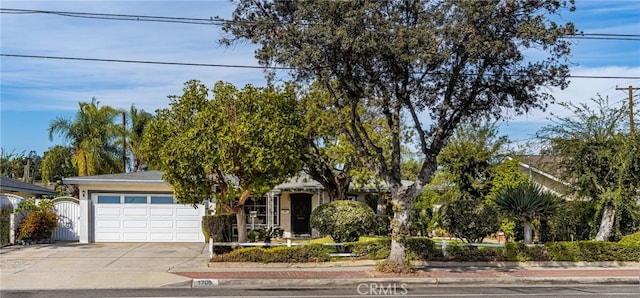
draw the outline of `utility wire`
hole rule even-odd
[[[159,22],[204,25],[222,26],[228,23],[238,23],[239,21],[221,19],[217,17],[203,18],[172,17],[162,16],[135,15],[121,14],[92,13],[64,11],[38,10],[0,8],[0,13],[9,14],[48,14],[69,17],[110,20],[133,21]],[[640,41],[640,35],[636,34],[617,34],[601,33],[597,34],[581,33],[576,34],[567,34],[564,38],[578,39],[632,41]]]
[[[0,56],[6,57],[19,58],[46,59],[63,60],[86,61],[102,62],[123,63],[149,64],[162,65],[188,66],[207,67],[243,68],[248,69],[263,69],[286,70],[292,70],[295,68],[288,67],[268,66],[246,65],[216,64],[197,63],[177,62],[152,61],[138,60],[113,59],[93,58],[71,57],[53,56],[31,55],[1,53]],[[636,80],[640,79],[640,76],[605,76],[583,75],[569,75],[568,78],[587,79],[587,78],[596,79],[621,79]],[[512,76],[524,76],[524,74],[522,75],[513,74]]]

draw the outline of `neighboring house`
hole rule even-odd
[[[80,242],[197,242],[204,241],[201,226],[201,217],[209,212],[208,204],[205,200],[195,208],[190,205],[176,204],[171,185],[162,179],[162,171],[144,171],[142,172],[64,178],[63,183],[77,185],[79,190],[81,219],[80,224]],[[292,236],[318,236],[319,234],[311,229],[309,222],[311,211],[318,206],[329,201],[329,197],[320,183],[302,175],[277,186],[263,197],[249,200],[245,205],[248,228],[280,227]],[[381,211],[385,201],[377,198],[381,192],[376,188],[364,187],[350,193],[350,198],[364,201],[367,196],[375,196],[373,201]]]
[[[57,192],[49,189],[32,184],[23,182],[22,181],[2,176],[0,176],[0,207],[2,208],[11,205],[14,212],[20,202],[27,199],[44,195],[48,195],[52,196],[57,195]],[[6,235],[3,234],[3,238],[0,242],[4,244],[10,243],[14,243],[15,238],[14,234],[17,228],[19,223],[22,218],[19,216],[12,216],[8,220],[10,234]],[[9,238],[5,238],[7,235]]]
[[[0,176],[0,206],[4,206],[10,203],[15,208],[22,200],[37,196],[48,195],[52,196],[57,195],[56,191],[18,180],[10,178],[4,176]]]
[[[561,197],[566,198],[571,195],[571,184],[559,178],[562,173],[557,167],[560,157],[554,156],[532,155],[520,155],[512,157],[519,162],[519,171],[529,177],[531,181],[541,186],[544,190]]]

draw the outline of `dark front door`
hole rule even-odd
[[[292,233],[295,235],[307,234],[311,235],[310,224],[311,205],[312,199],[312,194],[291,194],[291,217]]]

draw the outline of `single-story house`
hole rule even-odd
[[[542,189],[560,197],[567,197],[571,192],[571,184],[561,179],[560,177],[562,173],[557,167],[560,157],[555,156],[533,155],[520,155],[512,157],[518,161],[518,171],[528,176],[532,182],[540,185]]]
[[[78,185],[80,205],[80,242],[86,243],[93,242],[197,242],[204,241],[201,225],[201,217],[213,209],[215,202],[210,203],[205,200],[197,206],[178,204],[175,199],[171,185],[162,179],[162,171],[144,171],[140,172],[63,178],[63,183]],[[318,206],[329,201],[329,197],[319,183],[305,176],[301,175],[277,186],[263,197],[250,200],[245,204],[248,230],[266,227],[280,227],[293,236],[318,236],[317,232],[312,230],[309,223],[311,211]],[[371,187],[364,187],[350,192],[350,198],[365,201],[365,197],[378,196],[378,189]],[[384,200],[373,200],[380,211],[385,205]]]

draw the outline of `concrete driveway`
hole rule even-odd
[[[70,243],[58,243],[54,244],[40,244],[36,245],[7,247],[0,249],[0,286],[3,290],[16,289],[67,289],[90,288],[137,288],[171,286],[190,286],[191,279],[170,273],[174,271],[198,271],[207,268],[208,258],[207,244],[201,243],[94,243],[90,244]]]

